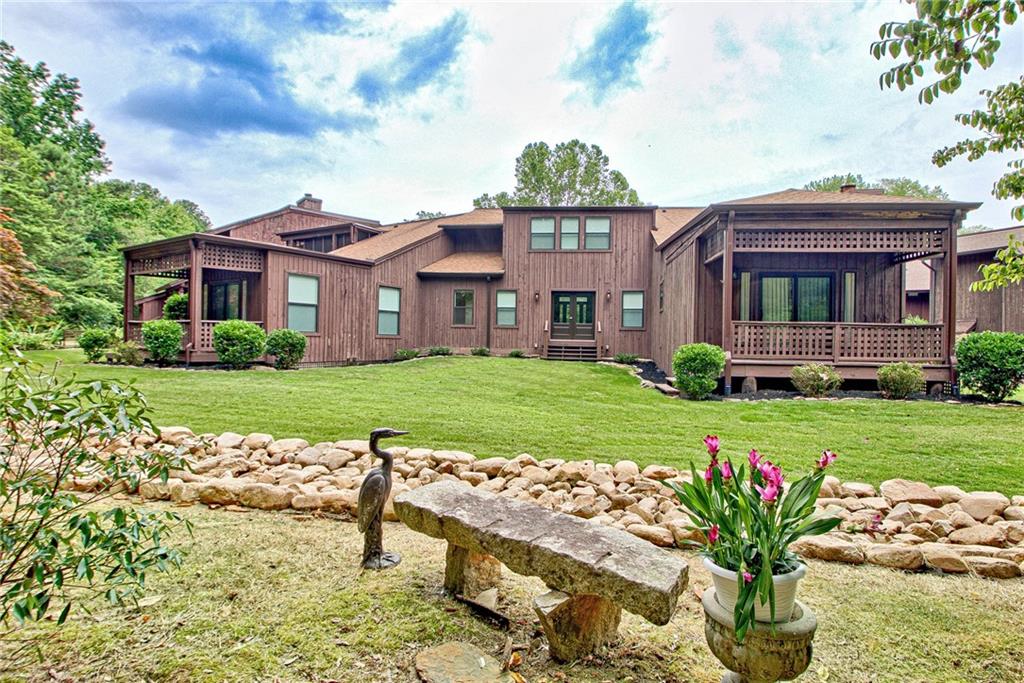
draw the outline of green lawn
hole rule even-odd
[[[530,600],[545,589],[541,580],[504,572],[498,607],[513,620],[508,633],[474,617],[465,606],[441,594],[446,544],[395,524],[385,524],[385,547],[402,552],[402,564],[387,572],[359,572],[358,562],[362,541],[355,524],[279,513],[234,512],[196,507],[175,509],[195,523],[194,538],[176,532],[169,540],[187,552],[181,568],[147,577],[147,596],[139,609],[116,609],[96,600],[90,614],[78,608],[61,629],[51,621],[30,625],[24,634],[51,635],[41,646],[42,659],[2,681],[222,682],[277,681],[414,681],[413,658],[420,649],[451,640],[471,641],[486,652],[499,657],[507,637],[528,645],[520,671],[530,683],[585,683],[620,682],[711,683],[719,680],[723,669],[705,645],[703,614],[694,592],[711,584],[697,554],[678,551],[690,564],[689,589],[680,597],[680,608],[669,625],[658,627],[624,611],[619,639],[593,658],[565,666],[552,663],[537,633]],[[968,576],[899,573],[875,566],[856,566],[810,561],[807,578],[800,584],[800,599],[817,613],[818,621],[812,666],[799,680],[809,683],[930,683],[936,681],[988,682],[1024,680],[1019,636],[1024,628],[1024,581],[999,582]],[[0,670],[5,660],[4,644],[0,640]]]
[[[539,457],[586,458],[609,462],[624,458],[682,466],[704,459],[701,437],[711,432],[722,437],[724,450],[738,460],[753,446],[785,466],[805,470],[823,447],[841,454],[834,471],[840,478],[878,483],[888,478],[903,477],[973,489],[997,489],[1009,494],[1024,494],[1024,407],[869,400],[818,401],[696,402],[669,399],[654,391],[641,389],[635,377],[620,369],[603,365],[500,358],[458,357],[432,358],[397,364],[275,372],[127,368],[83,364],[76,350],[31,353],[38,361],[58,361],[84,378],[114,378],[132,381],[148,396],[158,425],[185,424],[197,432],[258,431],[305,438],[312,442],[365,436],[374,426],[386,425],[412,432],[396,443],[465,450],[480,456],[513,456],[524,451]]]

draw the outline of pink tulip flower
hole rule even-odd
[[[838,455],[829,450],[824,450],[817,463],[817,468],[822,470],[829,466],[833,462],[837,459]]]
[[[772,483],[767,483],[764,487],[757,485],[754,487],[760,495],[763,502],[770,504],[776,502],[780,491],[779,486]]]
[[[704,473],[704,478],[705,482],[710,483],[713,478],[713,474],[716,463],[712,462],[706,469]]]
[[[771,463],[770,461],[763,461],[759,466],[759,470],[765,482],[778,488],[782,487],[783,477],[780,467]]]
[[[751,583],[753,579],[753,577],[751,573],[744,571],[742,575],[745,583]]]
[[[723,480],[727,480],[731,479],[733,475],[732,470],[730,465],[727,461],[719,464],[719,467]]]
[[[713,545],[717,542],[719,534],[719,525],[711,525],[707,534],[708,540],[709,545]]]
[[[714,460],[719,452],[719,438],[714,435],[706,435],[703,440],[709,454]]]
[[[756,449],[751,449],[748,455],[748,461],[750,465],[752,471],[757,468],[760,462],[761,457]]]

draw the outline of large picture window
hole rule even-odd
[[[400,331],[400,312],[401,290],[397,288],[380,286],[378,290],[378,309],[377,334],[384,336],[398,336]]]
[[[498,290],[496,294],[496,322],[497,326],[508,327],[514,327],[517,323],[517,292],[514,290]]]
[[[553,250],[555,247],[555,219],[552,217],[536,217],[531,219],[530,226],[530,248],[534,250]]]
[[[560,221],[560,249],[565,250],[579,250],[579,228],[580,222],[578,217],[563,217]]]
[[[203,320],[228,320],[245,318],[245,298],[246,292],[245,281],[225,281],[208,284],[204,287]]]
[[[474,290],[460,289],[454,290],[453,311],[453,325],[460,326],[472,326],[474,323]]]
[[[820,322],[832,320],[832,277],[828,275],[775,275],[761,277],[761,317],[762,321],[805,322]]]
[[[585,223],[585,249],[602,250],[610,249],[610,218],[606,217],[587,217]]]
[[[300,332],[309,333],[314,333],[318,331],[319,278],[312,276],[289,274],[287,292],[287,327]]]
[[[639,329],[644,327],[644,291],[624,291],[622,294],[622,328]]]

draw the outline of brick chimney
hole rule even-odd
[[[309,193],[305,193],[303,197],[296,202],[296,206],[300,208],[316,211],[322,211],[322,200],[314,197]]]
[[[849,184],[844,184],[840,186],[840,193],[851,193],[857,191],[857,185],[853,183],[847,183]]]

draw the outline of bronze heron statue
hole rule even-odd
[[[382,460],[381,465],[370,470],[362,481],[358,498],[358,531],[364,534],[363,568],[379,570],[394,567],[402,560],[399,554],[383,551],[382,540],[382,525],[384,509],[392,488],[392,473],[393,457],[391,453],[378,447],[378,440],[407,434],[409,432],[386,428],[378,428],[372,431],[369,442],[371,452]]]

